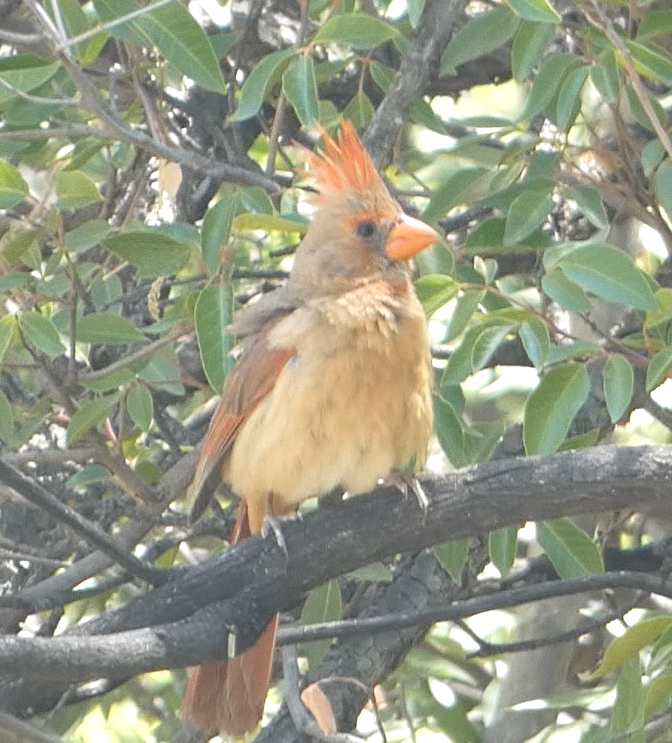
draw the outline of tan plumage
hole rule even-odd
[[[208,505],[215,482],[222,477],[242,499],[236,538],[260,531],[269,506],[275,516],[293,512],[304,499],[322,495],[339,485],[352,494],[370,491],[378,481],[413,460],[423,465],[432,429],[431,378],[425,317],[402,262],[439,239],[437,232],[404,214],[390,195],[349,122],[344,122],[338,142],[325,135],[326,153],[308,158],[319,190],[314,221],[296,253],[292,274],[287,284],[240,313],[233,328],[244,349],[229,378],[221,402],[208,431],[195,478],[191,520],[198,518]],[[193,671],[183,707],[185,716],[205,728],[240,737],[260,720],[269,680],[275,621],[256,645],[238,658]]]

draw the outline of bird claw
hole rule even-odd
[[[266,538],[272,532],[278,545],[282,550],[287,558],[288,556],[288,552],[286,543],[279,519],[271,514],[269,513],[265,516],[261,531],[263,537]]]
[[[394,472],[385,480],[385,484],[397,487],[402,493],[404,498],[408,498],[409,490],[412,491],[420,508],[426,517],[429,505],[429,500],[419,481],[416,477],[407,476],[400,472]]]
[[[237,654],[237,641],[238,635],[237,631],[233,628],[231,628],[228,633],[227,638],[227,659],[231,660],[235,658]]]

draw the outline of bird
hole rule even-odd
[[[350,121],[342,120],[339,133],[332,137],[320,126],[324,149],[306,153],[307,171],[314,181],[313,219],[295,254],[288,282],[240,310],[230,329],[240,350],[209,427],[195,471],[189,518],[191,524],[204,514],[221,480],[241,499],[230,545],[264,530],[268,522],[295,513],[301,502],[341,488],[350,495],[370,492],[385,478],[400,483],[408,465],[423,468],[433,429],[431,361],[425,315],[410,278],[408,260],[442,238],[432,227],[405,213],[389,191]],[[201,728],[228,737],[240,737],[254,729],[261,719],[271,678],[274,643],[278,620],[276,615],[254,646],[233,658],[191,669],[183,705],[183,717]]]

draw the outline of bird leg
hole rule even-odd
[[[287,546],[282,530],[280,520],[275,514],[273,506],[273,493],[268,493],[267,497],[265,514],[261,530],[261,534],[265,538],[272,532],[278,545],[282,550],[287,558],[288,556]]]
[[[261,531],[262,537],[267,538],[271,531],[278,545],[282,550],[287,558],[288,556],[287,545],[282,530],[280,520],[276,516],[269,512],[264,516],[264,520]]]
[[[384,485],[397,487],[402,493],[405,498],[407,498],[410,490],[414,494],[418,504],[426,517],[429,505],[429,500],[417,477],[408,475],[398,470],[394,470],[383,480]]]

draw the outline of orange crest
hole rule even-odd
[[[317,125],[324,139],[325,152],[308,153],[307,164],[320,192],[315,200],[321,201],[322,197],[352,191],[370,191],[384,186],[376,168],[358,136],[354,126],[349,120],[342,120],[339,139],[332,138],[321,125]]]

